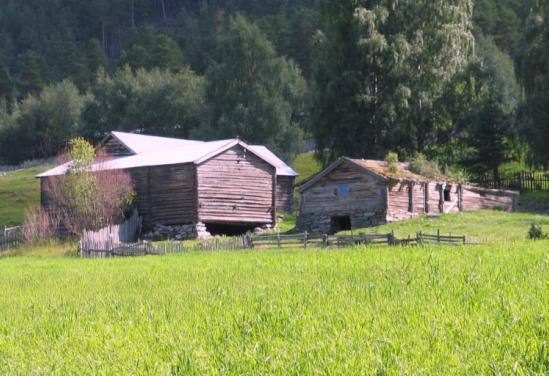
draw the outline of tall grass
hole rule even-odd
[[[457,248],[431,247],[378,249],[368,248],[322,251],[215,252],[131,259],[86,260],[74,258],[55,259],[26,257],[0,258],[0,373],[7,374],[349,374],[546,374],[549,370],[547,347],[549,299],[547,276],[549,271],[548,242],[523,242],[499,245]]]

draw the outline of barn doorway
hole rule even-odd
[[[253,225],[246,224],[248,225],[229,224],[211,223],[206,223],[206,228],[208,232],[212,235],[238,236],[246,234],[248,231],[253,232],[254,229],[260,225]]]
[[[352,228],[351,220],[350,216],[333,216],[335,217],[331,217],[331,231],[329,231],[333,234],[342,231],[351,230]]]

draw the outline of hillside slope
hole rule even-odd
[[[0,228],[7,226],[20,224],[24,220],[24,216],[26,208],[39,205],[40,197],[39,180],[35,178],[36,175],[47,170],[50,166],[45,165],[6,173],[0,176]]]

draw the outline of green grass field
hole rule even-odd
[[[547,374],[549,370],[548,344],[549,332],[548,241],[511,243],[499,246],[394,248],[362,248],[322,251],[286,251],[194,253],[170,256],[131,259],[85,260],[74,258],[13,257],[0,260],[0,374],[406,374]]]
[[[416,247],[379,247],[326,250],[257,251],[190,253],[167,256],[109,259],[77,259],[75,244],[51,242],[0,253],[0,374],[396,374],[549,374],[549,324],[546,317],[549,310],[549,240],[529,241],[525,238],[531,222],[549,230],[549,215],[489,211],[444,215],[432,219],[424,218],[361,230],[365,232],[394,232],[401,239],[418,231],[464,234],[484,245],[463,247],[426,246]],[[26,206],[38,204],[38,183],[33,177],[41,169],[30,169],[0,178],[0,224],[21,221]],[[315,172],[311,154],[295,162],[299,171]],[[288,215],[282,225],[285,232],[293,227],[296,215]]]
[[[0,228],[6,225],[16,225],[21,223],[24,219],[25,211],[27,207],[39,205],[40,195],[39,180],[35,176],[47,170],[49,166],[37,167],[10,172],[4,175],[0,175]]]

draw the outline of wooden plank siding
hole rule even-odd
[[[273,224],[276,210],[274,206],[276,183],[276,171],[274,167],[239,145],[232,148],[208,160],[197,166],[198,213],[199,221],[206,223],[248,224]]]
[[[425,203],[425,195],[422,183],[415,183],[405,181],[407,182],[391,182],[388,186],[388,198],[387,221],[396,221],[414,218],[424,213]]]
[[[344,215],[357,210],[366,210],[374,212],[381,210],[385,210],[384,203],[380,196],[380,192],[384,186],[383,182],[378,179],[360,172],[347,165],[343,165],[322,178],[321,180],[302,195],[303,203],[301,210],[302,213],[308,213],[329,212],[335,215]],[[338,196],[337,191],[341,186],[348,186],[348,193],[344,196]]]
[[[357,228],[381,223],[385,221],[386,202],[385,183],[382,179],[372,175],[366,174],[345,163],[323,177],[311,187],[302,193],[301,197],[298,222],[298,227],[313,233],[330,233],[334,231],[332,221],[333,217],[349,217],[352,227]]]
[[[295,177],[287,176],[277,176],[276,187],[276,207],[277,211],[282,212],[290,212],[292,207],[293,199],[293,193]]]
[[[180,164],[178,165],[161,166],[137,168],[129,170],[133,180],[136,194],[136,204],[140,214],[144,219],[144,227],[151,227],[155,224],[173,225],[195,223],[197,219],[196,188],[196,173],[194,164]]]
[[[124,145],[118,141],[115,137],[111,136],[96,150],[96,155],[101,156],[128,156],[134,153]]]
[[[499,208],[508,211],[515,211],[519,195],[517,192],[503,191],[466,186],[462,186],[462,204],[463,210],[481,210]]]

